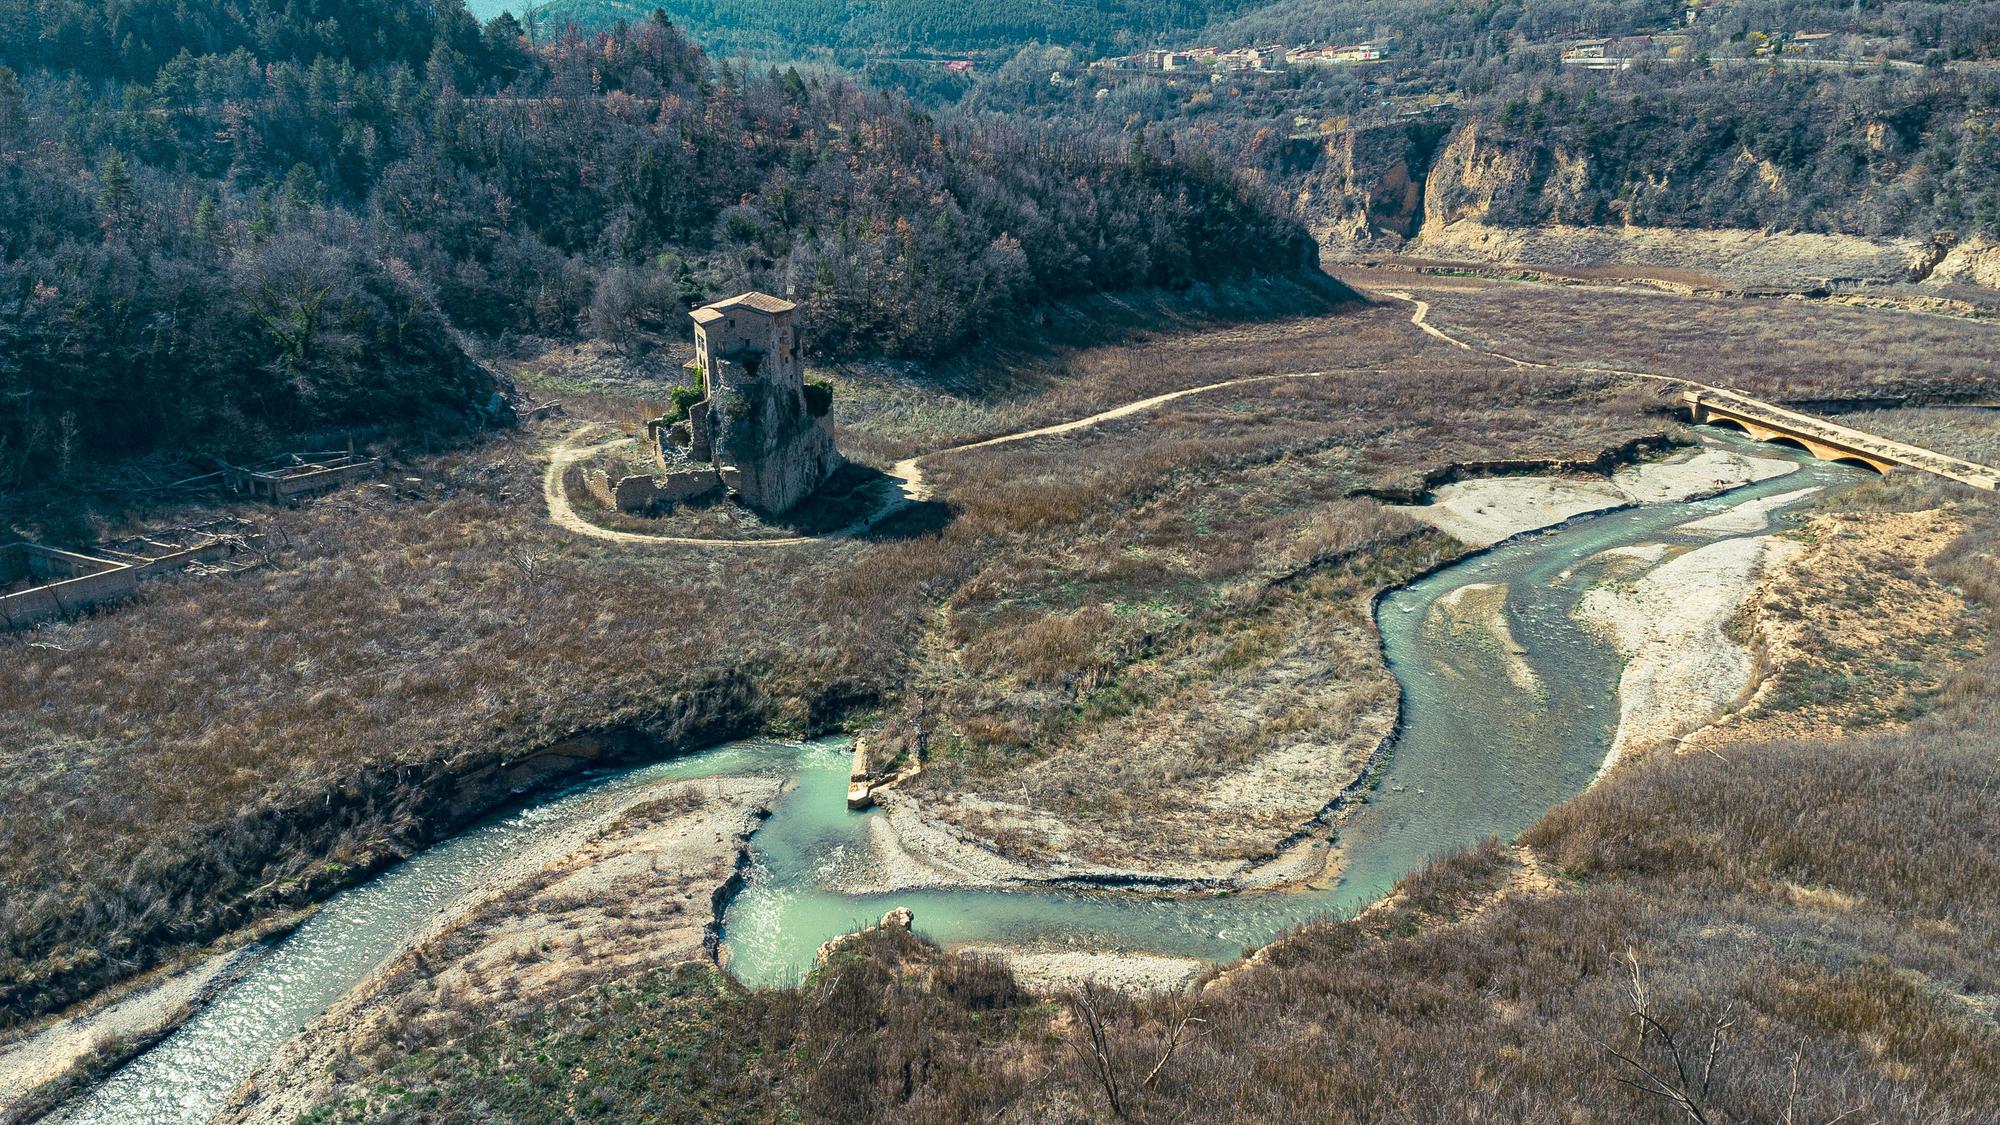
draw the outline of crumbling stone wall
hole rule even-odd
[[[717,473],[711,469],[703,468],[669,473],[661,476],[644,475],[628,476],[617,482],[612,491],[613,501],[618,510],[634,514],[651,512],[704,495],[717,489],[721,483]]]

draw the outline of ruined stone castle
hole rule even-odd
[[[704,397],[689,407],[686,419],[654,428],[656,445],[669,485],[677,478],[713,475],[744,503],[765,512],[784,513],[812,494],[842,463],[833,441],[830,396],[823,388],[804,385],[801,341],[793,321],[794,303],[754,291],[694,311],[695,358],[687,365]]]

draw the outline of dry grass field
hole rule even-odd
[[[319,896],[359,870],[421,845],[560,764],[531,762],[537,752],[580,735],[601,735],[599,754],[659,754],[759,728],[809,730],[891,686],[931,582],[951,566],[951,553],[888,542],[776,557],[631,556],[569,541],[542,524],[537,463],[541,434],[530,432],[463,454],[410,465],[423,487],[353,490],[298,511],[264,515],[278,551],[272,565],[229,580],[163,580],[134,605],[4,640],[9,673],[0,679],[0,771],[6,778],[0,869],[6,872],[0,990],[14,1015],[60,1003],[145,965],[165,950]]]
[[[1859,411],[1843,415],[1838,419],[1846,424],[1904,442],[1930,448],[1942,453],[1983,464],[2000,466],[2000,409],[1985,407],[1906,407],[1901,408]]]
[[[1377,536],[1405,533],[1342,495],[1357,484],[1413,483],[1424,471],[1463,457],[1589,454],[1665,424],[1610,381],[1536,377],[1480,363],[1412,332],[1397,308],[1162,333],[1148,339],[1019,359],[992,402],[935,396],[939,411],[856,410],[841,439],[865,461],[1241,374],[1328,369],[1338,377],[1183,403],[1100,434],[940,462],[934,471],[953,518],[930,531],[780,551],[633,549],[575,540],[545,524],[537,479],[545,447],[594,408],[611,420],[635,417],[653,386],[564,397],[571,412],[469,450],[399,464],[386,479],[291,512],[263,511],[273,564],[230,580],[162,580],[127,607],[6,639],[0,690],[0,1010],[9,1021],[58,1007],[175,952],[315,898],[383,861],[421,846],[515,791],[599,758],[662,755],[753,730],[812,732],[873,708],[938,715],[941,761],[973,791],[1024,762],[1052,760],[1121,714],[1120,693],[1168,702],[1169,668],[1215,660],[1237,618],[1254,633],[1279,597],[1353,623],[1355,599],[1421,560],[1413,555],[1315,586],[1272,588],[1283,571],[1326,558],[1367,557]],[[1226,657],[1246,683],[1302,654],[1292,645],[1255,640]],[[1051,621],[1107,613],[1115,624],[1071,645],[1051,626],[1008,640],[1025,615]],[[1350,641],[1355,708],[1379,701],[1379,659],[1359,637]],[[1149,778],[1214,767],[1138,745],[1133,767]],[[1534,399],[1575,419],[1560,433],[1532,424]],[[923,385],[907,378],[878,392],[909,400]],[[976,723],[997,708],[1020,714],[1023,725]]]
[[[1392,722],[1397,700],[1367,613],[1369,598],[1458,550],[1392,511],[1348,497],[1358,488],[1408,485],[1449,462],[1514,457],[1581,459],[1669,424],[1641,413],[1646,400],[1607,380],[1584,382],[1467,365],[1442,345],[1320,380],[1274,383],[1189,399],[1080,437],[978,451],[941,462],[928,472],[1000,545],[944,604],[919,652],[902,718],[925,734],[930,752],[916,792],[929,808],[1023,859],[1064,858],[1127,868],[1180,869],[1252,859],[1311,818],[1343,787]],[[1574,424],[1556,430],[1533,421],[1557,401]],[[1274,765],[1289,756],[1304,764],[1292,771]]]
[[[1409,288],[1433,304],[1432,323],[1475,345],[1527,360],[1631,369],[1687,378],[1778,401],[1912,398],[1920,402],[2000,398],[2000,322],[1786,300],[1685,298],[1640,290],[1489,281],[1355,270],[1351,277],[1357,284]]]
[[[752,729],[812,731],[866,714],[925,741],[930,762],[913,796],[1009,854],[1136,863],[1249,856],[1294,810],[1247,807],[1227,824],[1160,817],[1195,789],[1224,789],[1278,746],[1341,753],[1392,702],[1362,607],[1371,594],[1456,549],[1354,493],[1411,486],[1453,461],[1583,457],[1671,427],[1652,388],[1488,362],[1413,332],[1402,305],[1204,329],[1014,359],[987,397],[879,369],[840,372],[844,449],[870,463],[1246,373],[1332,372],[1192,398],[1084,434],[945,457],[927,466],[950,517],[873,539],[776,552],[629,548],[561,537],[541,519],[538,474],[543,451],[582,417],[638,418],[652,384],[565,393],[572,413],[476,449],[406,463],[384,482],[269,519],[274,565],[229,581],[163,581],[128,608],[8,639],[1,691],[0,974],[8,1019],[47,1009],[236,926],[301,903],[589,756],[662,755]],[[317,1120],[563,1120],[573,1109],[739,1119],[1234,1120],[1689,1120],[1847,1119],[1969,1121],[1999,1100],[2000,873],[1991,795],[2000,785],[2000,655],[1972,644],[1901,730],[1815,742],[1736,743],[1637,763],[1554,812],[1526,837],[1562,893],[1494,897],[1520,874],[1513,851],[1481,849],[1411,877],[1397,901],[1354,922],[1309,926],[1193,998],[1034,1000],[1002,970],[878,932],[796,992],[745,993],[707,969],[650,974],[381,1054]],[[1968,494],[1898,474],[1843,501],[1886,513],[1951,506],[1965,533],[1921,566],[1991,627],[1997,513]],[[1696,1089],[1673,1064],[1715,1043],[1716,1065]]]
[[[1515,850],[1489,843],[1410,876],[1385,905],[1349,922],[1313,925],[1272,945],[1193,995],[1131,999],[1089,990],[1038,1003],[994,965],[939,954],[893,928],[854,938],[798,991],[745,992],[705,968],[646,976],[593,990],[504,1027],[468,1022],[461,1037],[386,1053],[381,1068],[357,1076],[311,1120],[467,1122],[497,1113],[525,1122],[562,1120],[579,1104],[601,1113],[755,1121],[981,1120],[998,1122],[1283,1121],[1738,1122],[1983,1122],[2000,1101],[2000,830],[1991,808],[2000,774],[2000,659],[1990,648],[1951,673],[1929,712],[1902,730],[1820,741],[1716,742],[1715,752],[1657,756],[1621,770],[1526,833],[1536,871]],[[1947,504],[1967,523],[1957,541],[1922,565],[1928,578],[1962,591],[1991,632],[2000,510],[1961,491],[1893,476],[1847,495],[1850,512],[1925,512]]]

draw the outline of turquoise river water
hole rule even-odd
[[[851,896],[834,889],[865,862],[870,813],[847,812],[845,743],[738,742],[667,762],[593,775],[477,825],[331,900],[186,1025],[121,1069],[61,1120],[124,1125],[190,1125],[208,1120],[231,1091],[289,1037],[407,943],[426,923],[473,891],[498,861],[553,830],[592,819],[647,786],[702,777],[776,773],[795,780],[753,839],[751,877],[723,918],[729,969],[748,985],[796,983],[823,941],[873,921],[895,905],[913,909],[917,932],[941,943],[1024,944],[1228,959],[1310,920],[1353,912],[1431,858],[1491,836],[1511,837],[1590,783],[1604,759],[1616,724],[1619,657],[1571,616],[1577,600],[1597,580],[1599,552],[1636,543],[1709,543],[1720,537],[1676,532],[1676,526],[1757,497],[1852,480],[1858,471],[1799,458],[1798,471],[1709,500],[1644,506],[1591,517],[1475,555],[1383,597],[1376,607],[1386,656],[1403,689],[1402,729],[1366,800],[1339,828],[1346,867],[1327,884],[1285,891],[1178,897],[1119,891],[934,889]],[[1505,585],[1507,621],[1533,675],[1527,689],[1499,644],[1442,627],[1431,608],[1440,597],[1477,582]]]

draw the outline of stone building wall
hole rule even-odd
[[[690,457],[702,461],[704,451],[717,466],[724,483],[746,504],[767,512],[787,512],[815,492],[842,463],[833,440],[830,418],[812,416],[804,397],[802,345],[792,319],[793,305],[771,296],[752,293],[695,312],[696,367],[701,371],[707,398],[690,411]]]

